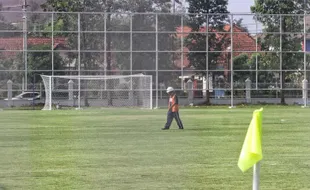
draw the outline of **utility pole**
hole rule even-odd
[[[27,0],[23,0],[22,5],[18,4],[18,5],[7,6],[3,6],[4,9],[16,8],[21,6],[22,7],[23,15],[22,20],[23,18],[23,58],[25,74],[24,72],[24,78],[22,78],[22,91],[24,91],[28,89],[27,77],[28,73],[27,54],[27,32],[28,34],[27,25],[27,8],[29,5],[27,4]]]
[[[25,70],[24,77],[24,86],[23,90],[25,90],[25,92],[28,88],[28,83],[27,81],[28,79],[27,74],[28,76],[28,71],[27,54],[27,32],[28,34],[27,25],[27,6],[28,8],[27,0],[23,0],[22,11],[23,9],[23,58]]]

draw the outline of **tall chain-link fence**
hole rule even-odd
[[[0,107],[8,107],[7,99],[9,95],[14,99],[13,106],[29,105],[29,99],[19,95],[23,93],[31,97],[27,92],[38,93],[42,95],[35,102],[44,104],[45,98],[43,94],[45,89],[40,75],[90,76],[97,75],[132,75],[141,73],[152,76],[153,98],[153,107],[160,107],[166,105],[166,96],[165,90],[169,85],[175,88],[183,105],[208,103],[217,104],[228,104],[232,106],[242,103],[274,103],[303,104],[307,103],[307,94],[310,66],[310,57],[308,53],[310,49],[310,38],[309,33],[310,16],[306,15],[206,14],[133,13],[75,13],[53,12],[11,12],[1,11],[0,15],[14,14],[18,17],[25,18],[18,23],[12,23],[2,19],[0,23]]]

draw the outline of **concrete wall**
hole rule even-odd
[[[256,98],[252,99],[250,104],[260,104],[264,103],[273,104],[280,104],[280,98],[259,98],[255,99]],[[137,102],[133,101],[128,101],[128,99],[117,99],[112,101],[115,107],[132,106],[138,105],[137,104]],[[107,107],[108,105],[107,100],[91,99],[90,98],[89,103],[91,107]],[[32,106],[33,101],[19,100],[15,100],[17,101],[12,101],[12,106],[16,107],[27,106]],[[75,102],[72,100],[54,100],[54,104],[58,103],[63,106],[70,106],[77,105],[77,99]],[[217,105],[229,105],[231,104],[230,99],[211,99],[211,103]],[[286,101],[287,104],[292,105],[296,104],[301,105],[303,104],[303,100],[300,98],[287,98]],[[158,102],[158,107],[161,108],[166,108],[167,106],[167,99],[159,99]],[[181,106],[187,106],[190,104],[189,103],[188,99],[183,98],[179,98],[179,102]],[[233,104],[237,106],[238,106],[238,104],[246,103],[246,99],[234,99],[234,100]],[[0,100],[0,108],[8,108],[8,102],[4,100]],[[194,105],[198,105],[203,103],[205,99],[194,99]],[[44,100],[36,100],[35,103],[36,104],[40,103],[44,103]],[[84,100],[81,100],[81,105],[83,108],[84,104]],[[155,100],[153,100],[153,107],[155,107]],[[309,101],[308,104],[310,103]]]

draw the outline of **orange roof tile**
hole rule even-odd
[[[256,43],[255,39],[247,33],[246,33],[239,27],[235,25],[234,24],[233,31],[234,33],[232,34],[233,40],[233,46],[234,56],[237,56],[247,51],[249,56],[252,54],[250,51],[256,51]],[[218,39],[224,38],[226,39],[228,43],[223,45],[222,50],[223,51],[227,51],[225,50],[230,46],[231,34],[229,33],[219,33],[221,32],[215,34]],[[192,30],[190,27],[184,25],[183,30],[183,37],[187,37]],[[228,54],[225,52],[223,52],[218,61],[220,63],[228,62],[227,61],[227,56],[224,54]],[[185,57],[183,58],[184,62],[183,63],[183,67],[188,67],[190,66],[190,62],[187,58],[187,53],[184,53]],[[180,38],[182,37],[182,27],[177,27],[176,29],[177,33],[177,37]],[[231,30],[231,26],[229,25],[225,25],[222,29],[226,32],[230,32]],[[174,63],[178,68],[182,67],[182,64],[180,60],[176,60]],[[201,27],[198,32],[204,32],[206,31],[206,27]],[[187,52],[190,50],[186,47],[184,47],[182,51]],[[209,31],[216,32],[216,30],[211,28],[210,29]],[[261,48],[258,44],[257,49],[260,52]],[[239,33],[239,32],[243,32],[244,33]],[[193,43],[195,43],[194,40]]]
[[[8,50],[10,51],[2,52],[2,54],[5,58],[9,58],[15,56],[16,56],[17,52],[23,50],[23,38],[21,37],[15,37],[11,38],[0,38],[0,49],[3,50]],[[28,42],[27,45],[45,45],[52,44],[52,39],[50,38],[41,38],[35,37],[37,38],[28,38],[27,41]],[[54,46],[53,44],[54,49],[59,45],[63,45],[65,46],[67,42],[66,39],[67,38],[60,37],[56,37],[58,38],[54,38]],[[13,51],[16,50],[15,52]]]

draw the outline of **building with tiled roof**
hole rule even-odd
[[[12,58],[22,51],[23,51],[23,38],[21,37],[14,37],[10,38],[0,38],[0,50],[5,50],[1,52],[3,57],[6,58]],[[31,37],[27,39],[28,43],[27,42],[28,46],[43,45],[51,45],[52,47],[52,40],[51,38],[43,37]],[[65,47],[66,43],[67,43],[65,38],[61,37],[56,37],[58,38],[54,38],[54,42],[53,47],[55,49],[61,46],[64,47]]]
[[[239,27],[235,25],[234,24],[233,31],[233,56],[235,57],[243,53],[247,53],[250,57],[250,55],[257,50],[257,51],[261,51],[261,48],[259,44],[256,45],[256,40],[248,33],[244,31]],[[219,33],[215,35],[218,38],[223,38],[228,42],[224,44],[224,45],[221,51],[223,51],[217,62],[217,67],[220,68],[224,68],[222,69],[227,70],[229,69],[230,57],[230,49],[231,44],[230,42],[231,38],[231,34],[229,33]],[[183,38],[186,38],[192,30],[189,26],[184,26],[183,29],[180,27],[177,28],[177,37],[180,38],[183,36]],[[183,47],[183,53],[184,51],[183,58],[183,68],[187,68],[191,66],[190,62],[187,57],[187,52],[188,54],[189,50],[187,47]],[[176,67],[181,68],[182,64],[181,59],[179,59],[174,62],[174,63]],[[230,32],[231,30],[231,26],[229,25],[225,25],[223,29],[224,29],[224,32]],[[200,32],[206,32],[206,27],[201,27],[199,31]],[[211,31],[214,32],[216,31]]]
[[[233,56],[235,57],[243,53],[247,53],[250,57],[256,50],[261,52],[261,46],[256,43],[256,39],[252,37],[249,33],[246,32],[241,28],[235,25],[233,27],[232,41],[233,39]],[[223,29],[225,33],[216,33],[216,37],[220,40],[224,40],[227,42],[223,44],[221,55],[218,58],[216,67],[218,71],[223,71],[223,75],[213,76],[215,77],[214,82],[221,80],[224,81],[226,76],[227,77],[229,72],[231,59],[231,25],[225,25]],[[182,68],[187,71],[185,76],[178,77],[185,83],[186,79],[190,78],[196,74],[195,71],[188,58],[189,47],[183,47],[183,65],[181,59],[174,60],[174,65],[178,68]],[[209,88],[212,93],[213,86],[213,80],[211,76],[209,79],[206,79],[205,77],[201,78],[196,76],[193,82],[194,86],[194,89],[198,88],[198,80],[202,80],[202,87],[199,88],[205,89],[201,93],[206,97],[207,81],[209,80]],[[177,38],[186,38],[192,30],[189,26],[184,26],[183,28],[179,27],[176,29],[177,33]],[[223,90],[215,90],[215,96],[221,97],[225,95]],[[206,27],[201,27],[199,32],[206,32]],[[195,96],[199,96],[199,92],[195,90]],[[210,32],[216,32],[216,30],[210,28]],[[195,40],[191,43],[195,44]],[[212,46],[210,49],[212,50]]]
[[[56,50],[64,50],[59,52],[60,56],[64,59],[62,60],[67,60],[65,67],[65,68],[69,69],[78,67],[76,65],[77,61],[78,60],[74,59],[70,61],[69,62],[67,52],[65,51],[66,49],[70,49],[69,47],[67,38],[63,37],[55,37],[54,39],[47,37],[28,37],[27,42],[28,49],[32,46],[43,45],[47,45],[51,47],[50,50],[52,49],[52,42],[54,42],[53,45],[53,49]],[[9,37],[7,38],[0,38],[0,54],[2,59],[7,59],[14,60],[19,53],[22,53],[23,49],[23,38],[21,37]],[[116,74],[120,74],[120,70],[117,67],[116,60],[116,56],[113,52],[112,55],[112,64],[111,62],[112,69],[112,73]],[[99,66],[103,66],[103,57],[102,59],[102,63],[98,62]],[[82,67],[85,64],[81,63]]]

